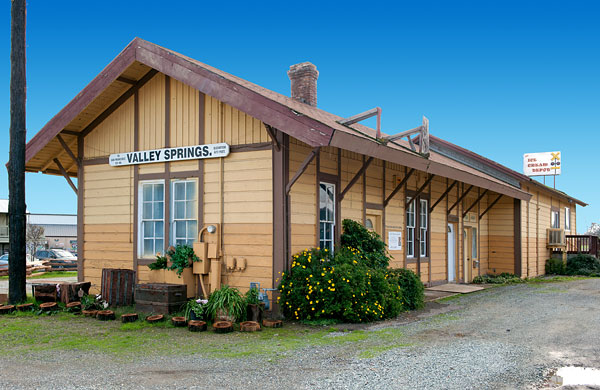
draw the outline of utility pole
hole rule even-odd
[[[26,128],[26,65],[25,42],[26,14],[26,0],[12,0],[11,13],[11,48],[10,111],[10,146],[8,171],[9,177],[9,303],[21,303],[26,300],[26,220],[25,189],[25,162]]]

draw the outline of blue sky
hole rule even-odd
[[[600,222],[598,171],[600,135],[600,27],[597,21],[600,8],[592,1],[412,2],[266,2],[160,2],[146,1],[61,2],[31,1],[28,5],[27,36],[27,114],[28,140],[94,77],[137,35],[283,94],[289,94],[288,65],[311,60],[319,68],[318,106],[346,117],[379,105],[383,109],[382,124],[384,132],[393,133],[419,126],[422,114],[430,118],[430,132],[521,172],[523,153],[559,150],[563,153],[563,174],[555,180],[558,188],[591,205],[578,210],[577,231],[582,232],[593,222]],[[41,213],[76,213],[76,197],[63,178],[38,174],[27,174],[28,210]],[[2,4],[4,31],[0,46],[5,58],[0,64],[0,103],[5,109],[0,112],[0,154],[4,163],[8,160],[9,126],[9,103],[10,1]],[[7,170],[0,168],[0,199],[8,196]]]

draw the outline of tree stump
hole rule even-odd
[[[233,323],[230,321],[218,321],[213,323],[213,330],[217,333],[228,333],[233,331]]]
[[[61,302],[67,304],[71,302],[78,301],[81,299],[79,291],[82,290],[82,295],[87,295],[91,286],[91,282],[78,282],[76,283],[64,283],[60,284],[60,298]]]
[[[160,322],[164,320],[164,315],[153,315],[146,317],[146,321],[149,323],[155,323]]]
[[[183,327],[187,325],[187,322],[185,317],[173,317],[171,320],[174,326],[177,327]]]
[[[15,311],[15,306],[13,305],[3,305],[5,306],[0,306],[0,314],[7,314],[11,313]]]
[[[33,294],[35,299],[39,302],[56,302],[58,297],[57,286],[56,284],[44,283],[38,284],[33,284]]]
[[[23,312],[28,311],[32,311],[34,308],[34,304],[32,303],[25,303],[27,304],[22,304],[17,306],[17,310]]]
[[[97,319],[104,321],[115,320],[115,315],[114,311],[110,310],[103,310],[97,312]]]
[[[121,319],[122,323],[126,323],[135,322],[139,319],[139,317],[137,313],[130,313],[126,314],[121,315]]]
[[[58,310],[58,306],[56,302],[48,302],[40,304],[40,309],[45,312],[54,311]]]
[[[280,320],[276,320],[264,319],[263,322],[263,326],[270,328],[278,328],[282,327],[282,321]]]
[[[188,326],[188,330],[192,332],[199,332],[204,331],[207,329],[207,325],[205,321],[194,320],[190,320],[187,325]]]
[[[240,323],[240,331],[245,332],[253,332],[261,330],[260,324],[258,322],[254,321],[246,321]]]
[[[91,317],[95,318],[98,312],[98,310],[84,310],[83,309],[82,314],[87,317]]]
[[[81,302],[75,301],[77,302],[71,302],[66,304],[66,306],[67,310],[73,313],[80,313],[81,311],[82,305],[81,307]]]

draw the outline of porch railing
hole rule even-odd
[[[600,253],[599,237],[591,235],[566,235],[566,249],[568,254],[576,254],[580,253],[585,254],[590,254],[599,257]]]

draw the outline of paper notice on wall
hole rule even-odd
[[[402,232],[400,231],[389,231],[388,234],[388,249],[391,250],[401,250],[402,248]]]

